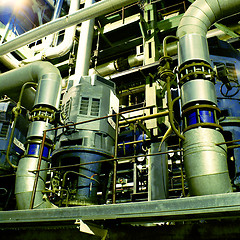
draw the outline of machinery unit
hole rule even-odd
[[[64,171],[60,170],[54,178],[64,179],[61,188],[67,190],[69,187],[70,191],[68,198],[68,205],[76,205],[95,204],[98,202],[97,197],[97,192],[100,184],[99,180],[101,172],[105,174],[107,179],[111,168],[108,164],[102,164],[97,162],[107,158],[111,158],[114,154],[115,124],[116,114],[118,111],[118,100],[115,94],[115,84],[112,82],[96,75],[89,77],[82,77],[78,85],[69,87],[63,97],[61,113],[63,118],[63,122],[66,126],[57,133],[56,147],[52,155],[52,166],[62,166],[78,164],[85,164],[82,166]],[[67,186],[66,174],[70,175],[68,181],[71,186]],[[96,118],[102,118],[97,121],[88,121]],[[107,115],[114,115],[109,118],[104,118]],[[71,192],[76,192],[73,197]],[[82,123],[78,125],[72,125],[76,123]],[[86,163],[93,163],[88,165]]]
[[[26,116],[26,112],[22,112],[20,116],[18,116],[16,124],[14,124],[15,127],[13,128],[13,122],[14,116],[13,112],[16,105],[14,102],[8,100],[0,103],[1,111],[1,124],[0,122],[1,128],[1,152],[0,169],[1,175],[8,175],[5,181],[1,181],[1,185],[0,190],[1,188],[0,201],[0,206],[2,210],[8,209],[8,207],[14,203],[11,200],[14,189],[13,185],[14,179],[13,181],[12,175],[14,172],[12,166],[18,165],[19,160],[23,154],[24,150],[24,143],[26,139],[26,134],[28,125],[28,121]]]
[[[239,14],[240,0],[116,0],[19,0],[15,5],[3,0],[0,4],[0,229],[1,239],[114,239],[239,239],[240,197],[240,75]]]
[[[26,116],[26,111],[24,115],[24,111],[21,116],[19,116],[15,129],[13,129],[14,133],[11,141],[10,140],[12,129],[11,125],[14,118],[13,115],[13,110],[16,105],[16,104],[10,101],[4,101],[0,103],[1,109],[1,164],[1,174],[11,173],[12,172],[12,168],[8,163],[6,160],[6,153],[8,148],[8,144],[11,143],[10,149],[8,153],[9,155],[9,159],[12,164],[17,165],[20,158],[22,156],[25,149],[24,147],[24,143],[26,139],[26,135],[28,124],[28,122]]]

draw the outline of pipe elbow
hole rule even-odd
[[[33,77],[33,81],[37,82],[37,81],[41,79],[43,75],[45,75],[47,73],[53,73],[61,77],[60,72],[54,65],[49,62],[39,61],[35,61],[37,62],[34,62],[29,65],[31,68],[31,73]]]
[[[216,19],[215,15],[213,11],[206,0],[198,0],[191,5],[183,16],[179,24],[177,31],[177,36],[179,37],[183,37],[184,35],[193,33],[198,34],[205,36],[208,29],[211,25]]]
[[[240,0],[234,0],[236,1],[228,0],[197,0],[191,5],[183,16],[179,24],[177,31],[177,37],[183,37],[184,35],[193,33],[198,34],[205,36],[209,27],[215,22],[227,16],[229,16],[239,12]]]
[[[212,24],[226,16],[228,16],[237,13],[239,10],[240,4],[240,0],[233,1],[227,0],[196,0],[188,9],[182,18],[180,22],[176,33],[179,38],[179,51],[178,49],[179,57],[179,66],[186,62],[200,60],[211,64],[208,49],[207,39],[206,37],[207,31]]]

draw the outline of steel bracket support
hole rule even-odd
[[[75,224],[79,226],[76,227],[78,228],[80,232],[86,233],[88,234],[97,236],[101,238],[101,240],[105,240],[107,236],[108,230],[101,228],[100,226],[87,223],[84,222],[80,219],[76,219]]]

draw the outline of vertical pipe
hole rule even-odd
[[[41,167],[42,158],[44,147],[45,142],[46,138],[46,131],[44,131],[43,136],[43,137],[41,145],[41,149],[40,149],[38,161],[37,166],[37,171],[35,177],[33,189],[30,203],[30,209],[33,209],[35,197],[36,196],[36,192],[39,176],[39,171]]]
[[[58,0],[55,6],[54,12],[52,17],[52,21],[53,20],[59,17],[61,12],[63,1],[64,0]]]
[[[117,160],[114,161],[113,174],[113,188],[112,192],[113,190],[112,197],[112,203],[115,204],[116,202],[116,188],[117,172]],[[118,113],[116,116],[115,134],[115,141],[114,156],[115,160],[117,158],[118,146],[118,136],[119,120],[120,116]]]
[[[188,180],[189,190],[191,195],[203,195],[232,192],[230,179],[228,173],[226,145],[217,146],[216,144],[225,140],[219,130],[221,127],[213,116],[217,113],[217,102],[213,76],[211,76],[211,66],[206,35],[208,28],[215,22],[226,16],[239,12],[240,0],[233,1],[231,0],[197,0],[191,5],[183,16],[178,27],[177,34],[179,38],[178,56],[179,58],[179,73],[183,113],[183,117],[187,120],[185,124],[183,147],[184,151],[183,155],[186,174]],[[207,118],[200,116],[200,114],[208,112]],[[204,75],[199,73],[204,71]]]
[[[137,194],[137,193],[139,189],[138,172],[137,163],[136,159],[137,161],[136,153],[137,155],[136,147],[136,143],[135,143],[137,139],[136,138],[136,130],[137,126],[135,125],[138,123],[134,123],[134,128],[133,130],[134,138],[133,142],[134,141],[133,147],[134,151],[133,164],[133,194]]]
[[[81,76],[87,76],[89,70],[91,53],[94,28],[95,19],[93,18],[91,19],[86,21],[82,23],[81,28],[80,38],[78,48],[75,71],[76,78],[73,85],[77,85]],[[86,0],[85,4],[85,8],[89,7],[96,1],[94,0]]]
[[[37,168],[38,162],[38,149],[37,147],[43,136],[43,131],[53,127],[54,118],[53,113],[59,107],[61,92],[61,76],[59,70],[50,63],[46,62],[37,62],[18,68],[0,75],[0,94],[8,93],[14,90],[17,92],[21,90],[22,85],[27,82],[39,82],[33,106],[32,122],[29,125],[27,137],[27,148],[24,157],[20,159],[16,175],[16,180],[15,191],[18,208],[23,209],[29,208],[33,188],[34,184],[35,174],[29,171]],[[44,200],[42,192],[45,188],[45,182],[47,175],[46,171],[42,171],[39,175],[36,185],[35,206],[47,207],[52,207],[52,204],[48,201]],[[49,143],[51,143],[54,136],[48,132],[46,137]],[[41,168],[47,168],[49,163],[45,160],[41,162]],[[29,149],[35,146],[34,152],[30,152]]]

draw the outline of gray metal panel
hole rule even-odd
[[[168,157],[167,153],[162,155],[151,156],[149,157],[148,166],[149,166],[148,171],[148,196],[149,200],[155,200],[166,199],[168,196]],[[155,153],[159,152],[158,147],[159,149],[159,142],[155,143],[151,143],[151,153]],[[167,151],[167,148],[165,143],[163,143],[161,149],[162,152]]]

